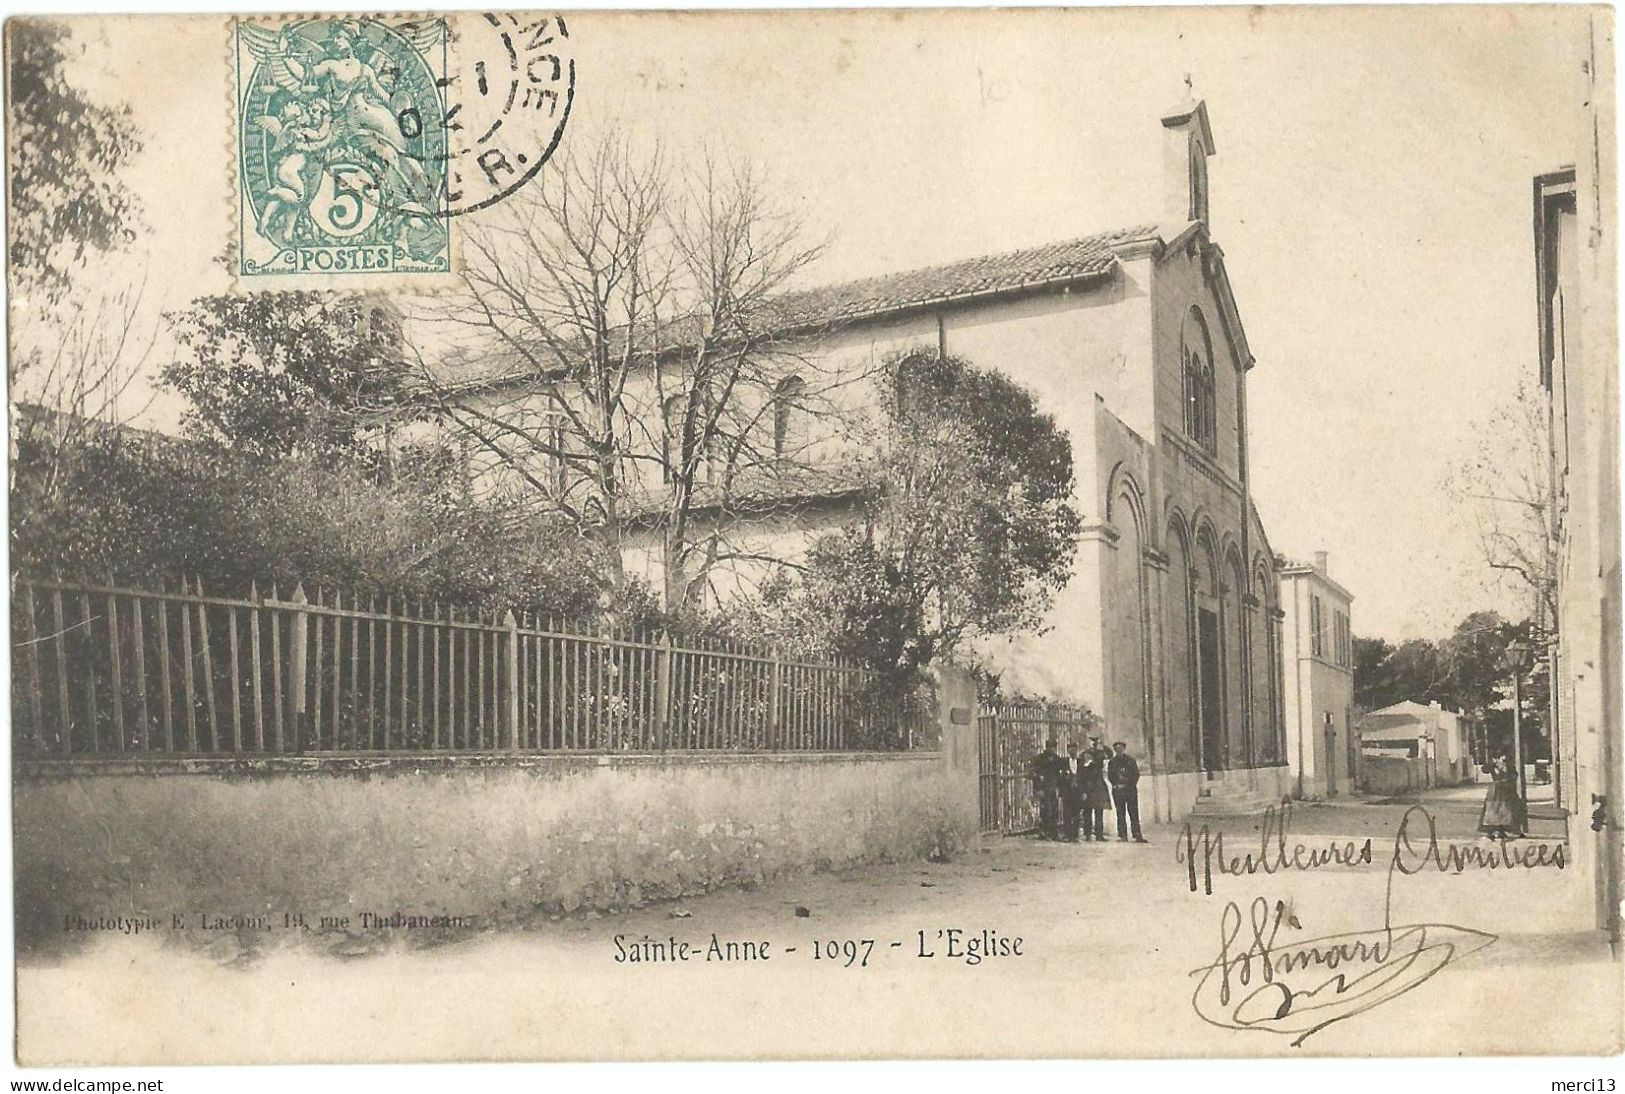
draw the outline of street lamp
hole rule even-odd
[[[1501,667],[1512,675],[1513,693],[1513,716],[1514,760],[1520,799],[1527,802],[1521,729],[1521,677],[1531,663],[1533,650],[1528,644],[1516,639],[1506,646]]]

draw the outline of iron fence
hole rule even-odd
[[[1049,738],[1059,741],[1063,752],[1068,741],[1082,744],[1099,723],[1085,708],[1053,703],[1008,703],[982,707],[978,721],[979,807],[982,831],[1018,834],[1035,830],[1039,823],[1039,810],[1031,779],[1031,764]]]
[[[14,745],[20,755],[86,756],[149,753],[210,755],[375,752],[761,750],[812,751],[912,748],[931,744],[914,697],[886,695],[871,671],[845,658],[801,659],[735,642],[684,640],[638,630],[586,627],[522,612],[484,613],[440,605],[297,590],[286,596],[253,588],[244,597],[207,596],[195,582],[156,590],[18,577],[13,582],[12,641]]]

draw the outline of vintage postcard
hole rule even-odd
[[[14,16],[5,26],[15,1053],[22,1067],[435,1061],[1609,1055],[1622,1051],[1619,429],[1614,11],[1582,6],[1075,9]]]

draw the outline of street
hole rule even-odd
[[[914,862],[848,872],[786,876],[752,892],[728,891],[607,915],[538,922],[529,930],[418,950],[395,944],[350,960],[277,946],[247,964],[154,940],[113,938],[61,964],[25,964],[18,972],[23,1060],[68,1063],[84,1054],[123,1062],[396,1059],[892,1056],[950,1057],[996,1049],[1009,1056],[1501,1053],[1598,1051],[1618,1042],[1619,969],[1596,934],[1562,928],[1561,884],[1552,867],[1392,871],[1393,837],[1405,804],[1293,808],[1289,841],[1320,849],[1332,841],[1308,831],[1356,821],[1372,837],[1372,863],[1214,874],[1212,896],[1191,889],[1180,828],[1150,827],[1149,842],[1074,845],[995,837],[947,863]],[[1204,1022],[1193,1008],[1194,970],[1216,962],[1225,908],[1248,909],[1256,896],[1291,915],[1277,944],[1382,927],[1387,904],[1393,924],[1432,923],[1499,936],[1476,952],[1446,947],[1439,975],[1382,1002],[1380,1019],[1354,1013],[1313,1034],[1299,1047],[1263,1026],[1242,1031]],[[1229,856],[1261,852],[1256,818],[1208,822]],[[1553,1008],[1557,998],[1593,1000],[1585,1007]]]

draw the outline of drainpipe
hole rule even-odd
[[[1296,685],[1295,701],[1297,708],[1297,749],[1296,797],[1302,801],[1304,793],[1304,744],[1303,735],[1304,723],[1302,671],[1302,656],[1300,650],[1294,649],[1294,658]],[[1296,645],[1301,646],[1303,637],[1301,609],[1301,583],[1294,581],[1294,621]]]

